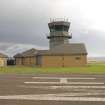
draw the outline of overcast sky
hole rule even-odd
[[[41,49],[48,48],[48,40],[46,39],[46,35],[50,34],[49,33],[48,25],[47,25],[50,20],[50,18],[68,18],[71,23],[70,33],[71,31],[73,36],[73,37],[71,41],[69,42],[80,43],[85,43],[89,54],[89,56],[105,56],[105,5],[105,0],[0,0],[0,51],[6,53],[10,55],[17,53],[15,52],[20,52],[28,49],[34,47]]]

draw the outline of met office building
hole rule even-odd
[[[80,43],[69,43],[69,39],[71,39],[73,34],[69,35],[70,22],[67,21],[69,20],[61,19],[54,19],[49,22],[48,25],[50,32],[49,36],[47,36],[47,39],[49,39],[49,50],[43,50],[31,49],[27,51],[20,54],[18,54],[14,56],[16,60],[16,64],[19,65],[34,65],[42,67],[64,67],[81,66],[85,66],[87,63],[87,51],[85,45],[86,44]]]

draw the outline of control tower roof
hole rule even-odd
[[[49,27],[53,26],[54,25],[61,25],[70,26],[70,22],[68,22],[68,19],[62,19],[56,18],[58,19],[51,19],[49,24],[48,22]]]
[[[48,23],[49,27],[53,26],[54,25],[59,25],[70,26],[70,22],[61,21],[58,21],[54,22]]]

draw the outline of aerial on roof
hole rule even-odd
[[[43,51],[43,50],[38,52],[37,55],[59,55],[57,54],[61,55],[65,55],[63,54],[67,55],[71,55],[82,54],[86,54],[87,56],[87,52],[84,44],[80,43],[76,44],[70,43],[72,44],[64,44],[57,46],[52,49]]]
[[[24,57],[35,56],[37,54],[38,50],[33,48],[31,49],[21,53],[16,54],[14,57]]]

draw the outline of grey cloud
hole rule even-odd
[[[3,42],[9,42],[20,43],[37,44],[43,46],[48,46],[48,42],[46,38],[46,34],[50,33],[49,32],[47,24],[49,21],[50,17],[62,17],[62,13],[61,15],[59,10],[56,9],[60,8],[58,2],[60,0],[41,0],[37,1],[33,0],[29,1],[31,0],[1,0],[0,3],[0,18],[1,16],[0,23],[0,41]],[[54,8],[55,5],[59,7],[58,8]],[[67,1],[69,0],[66,0]]]
[[[89,24],[86,20],[85,21],[81,15],[79,9],[78,11],[74,8],[72,6],[72,0],[0,0],[0,43],[3,43],[0,45],[0,49],[5,52],[10,54],[10,55],[15,53],[16,52],[22,51],[28,48],[40,46],[44,47],[48,47],[48,41],[45,36],[49,34],[49,31],[47,23],[49,22],[50,18],[56,18],[68,17],[71,22],[71,28],[70,30],[73,34],[73,39],[69,41],[74,42],[81,42],[86,43],[86,45],[88,49],[89,55],[91,55],[91,53],[98,54],[96,55],[100,54],[104,55],[105,53],[103,50],[105,44],[104,37],[105,33],[96,30],[88,29],[88,24]],[[63,4],[64,1],[67,4]],[[59,3],[62,2],[62,5]],[[20,50],[19,48],[20,46]]]
[[[88,30],[87,34],[86,32],[85,34],[82,30],[82,32],[78,31],[74,31],[74,36],[73,34],[74,39],[73,37],[72,42],[77,42],[81,43],[81,42],[86,44],[87,49],[89,56],[104,56],[105,54],[105,49],[104,51],[105,43],[105,32],[104,31],[102,32],[103,31],[93,30]]]

